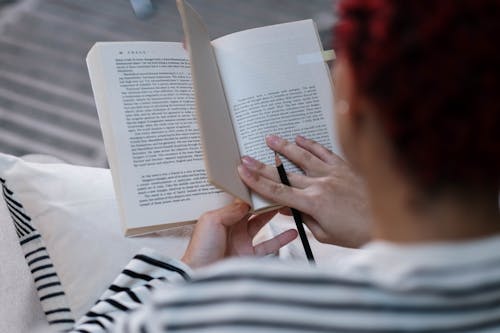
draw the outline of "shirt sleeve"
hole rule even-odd
[[[176,284],[185,282],[190,280],[191,269],[179,260],[166,258],[150,249],[143,249],[134,257],[106,291],[97,301],[93,307],[76,323],[74,328],[69,332],[89,332],[93,333],[115,331],[117,323],[122,322],[121,317],[126,317],[135,310],[142,308],[144,304],[149,302],[153,291],[159,287],[165,287],[171,284]]]

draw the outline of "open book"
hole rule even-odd
[[[308,20],[270,26],[238,32],[211,41],[199,15],[184,1],[178,0],[188,52],[181,43],[159,42],[118,42],[96,43],[87,55],[87,63],[123,224],[126,235],[136,235],[193,222],[204,212],[224,206],[237,197],[251,205],[256,212],[275,206],[249,190],[238,177],[237,170],[241,156],[248,155],[267,163],[273,163],[274,156],[265,143],[265,135],[277,134],[292,141],[297,134],[305,135],[338,152],[333,133],[331,114],[333,107],[330,76],[322,55],[323,50],[313,21]],[[297,171],[296,167],[285,160],[287,171]]]

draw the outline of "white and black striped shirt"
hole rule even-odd
[[[136,256],[91,310],[75,325],[74,332],[297,332],[343,332],[347,333],[380,332],[500,332],[500,236],[468,242],[402,246],[380,242],[371,243],[357,254],[330,267],[314,267],[304,264],[267,259],[233,259],[193,273],[181,262],[164,258],[148,250]]]

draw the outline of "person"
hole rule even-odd
[[[293,207],[303,212],[310,231],[322,242],[362,248],[357,254],[333,266],[315,267],[306,263],[282,262],[274,258],[221,260],[228,257],[263,255],[273,252],[297,236],[293,229],[254,247],[252,237],[275,212],[249,217],[247,204],[238,202],[200,217],[182,261],[168,259],[150,251],[137,255],[97,303],[75,326],[74,332],[118,331],[123,332],[491,332],[500,331],[500,222],[498,196],[500,181],[500,27],[500,1],[340,0],[339,21],[335,29],[335,40],[338,58],[334,68],[335,102],[334,115],[346,162],[314,141],[298,136],[293,143],[274,135],[266,138],[270,148],[286,156],[304,170],[304,174],[289,174],[292,188],[280,184],[274,167],[245,156],[239,169],[240,177],[254,191],[285,206]]]

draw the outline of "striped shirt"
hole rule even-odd
[[[163,257],[149,250],[137,255],[90,311],[76,323],[73,332],[319,332],[371,333],[414,332],[500,332],[500,235],[479,240],[456,243],[440,243],[404,246],[381,242],[373,242],[343,261],[317,267],[293,262],[284,262],[274,259],[234,259],[194,272],[181,262]]]

